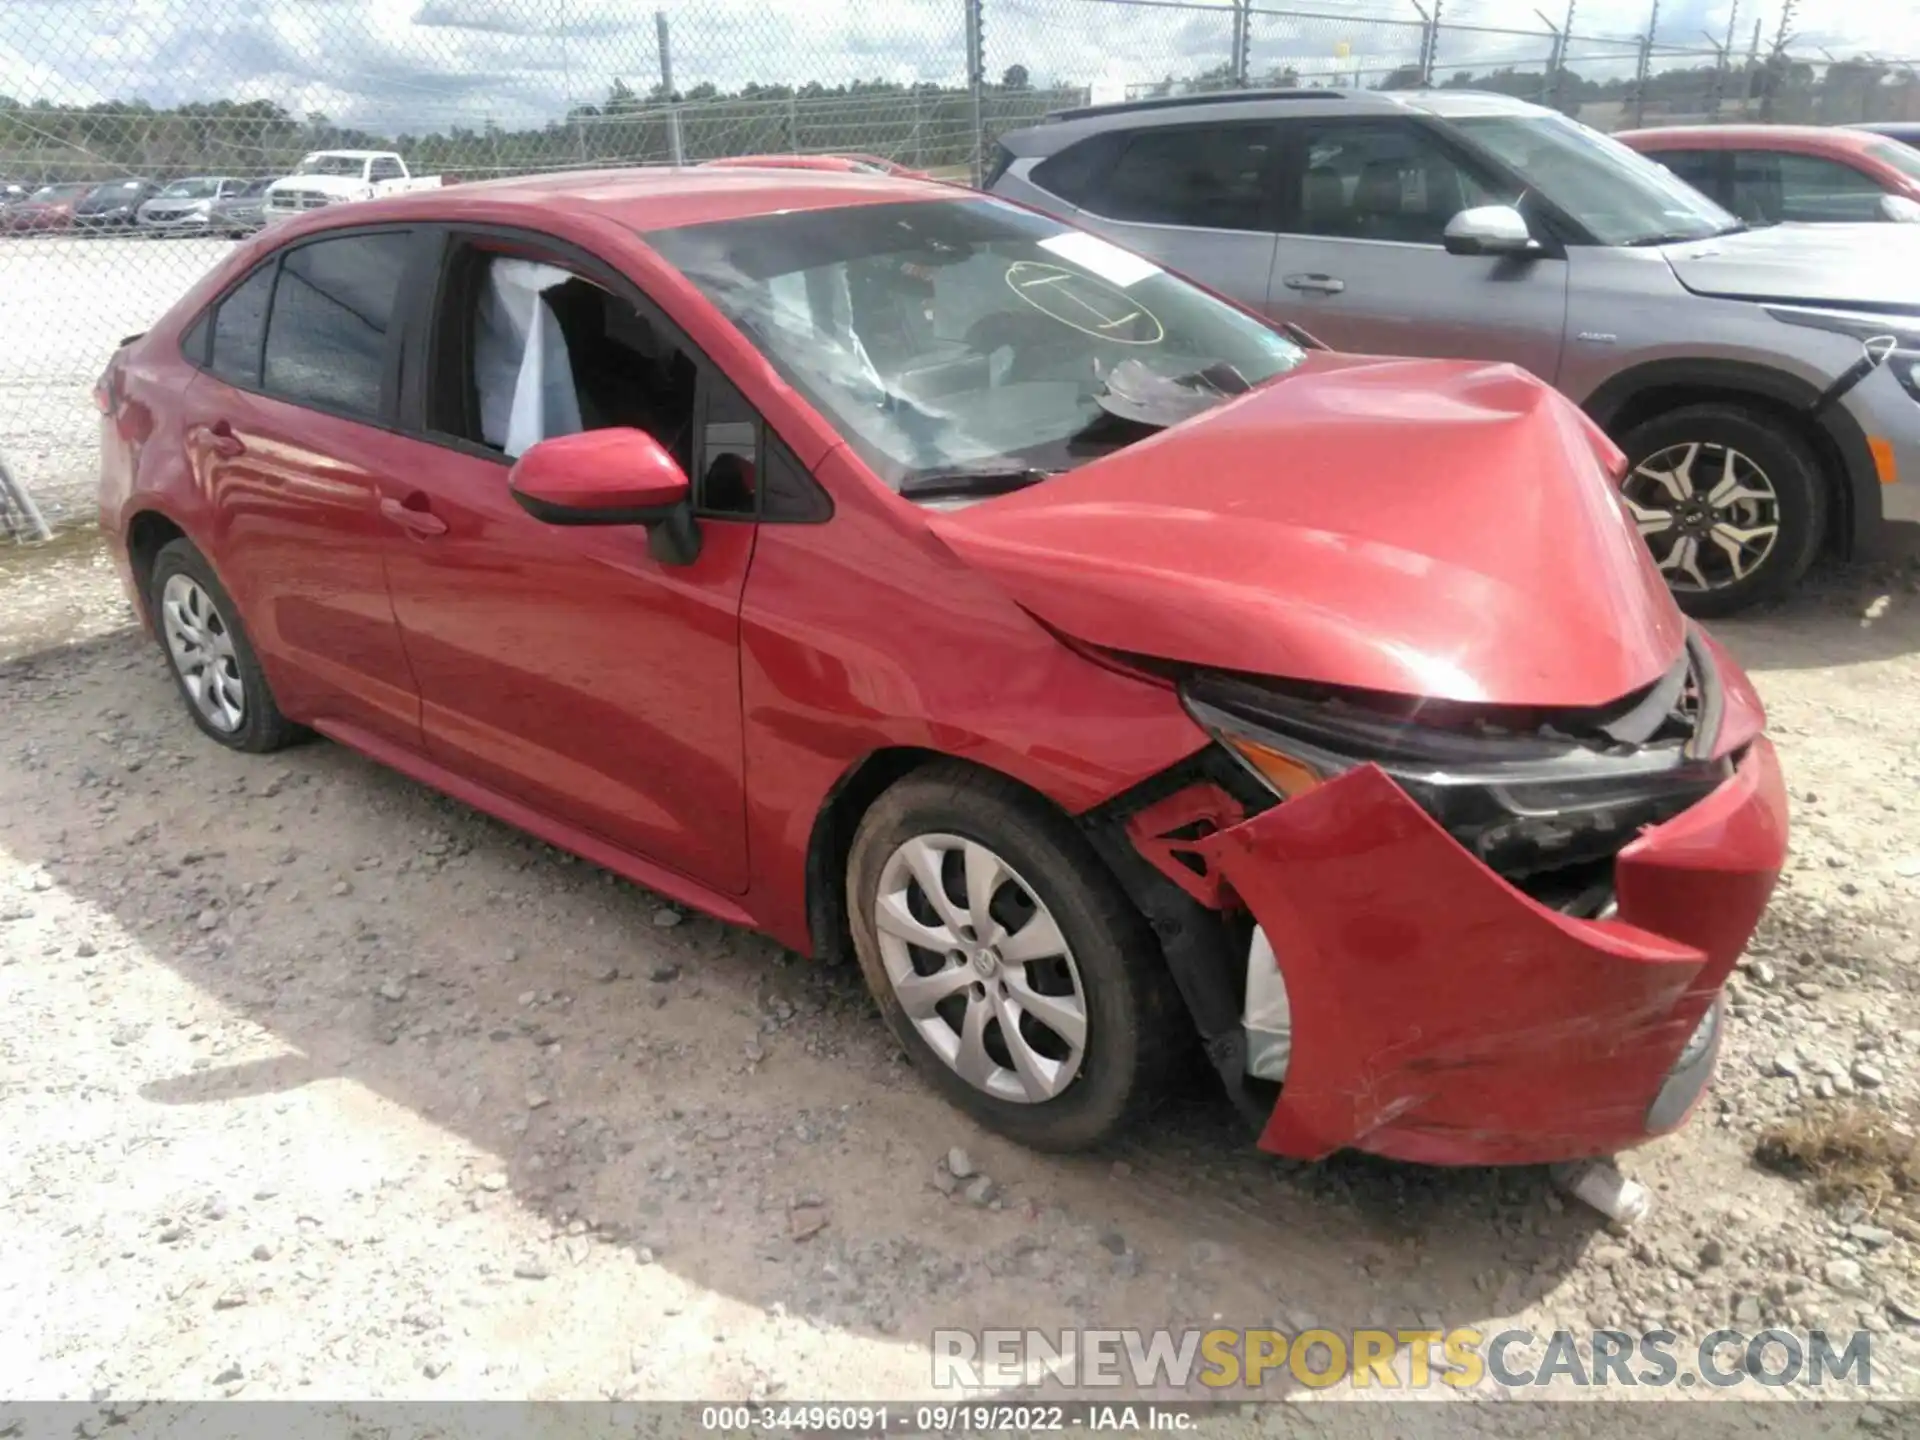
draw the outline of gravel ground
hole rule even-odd
[[[0,452],[52,523],[91,516],[93,490],[98,478],[97,418],[90,390],[122,337],[146,329],[231,247],[225,239],[132,236],[0,238],[0,412]]]
[[[1719,627],[1763,687],[1789,771],[1798,828],[1793,866],[1741,976],[1721,1083],[1687,1129],[1622,1161],[1657,1197],[1654,1214],[1623,1235],[1552,1191],[1539,1170],[1439,1172],[1350,1158],[1304,1167],[1259,1156],[1203,1082],[1111,1154],[1054,1160],[981,1134],[916,1081],[885,1036],[853,972],[818,967],[626,885],[324,742],[259,759],[225,753],[190,727],[153,648],[136,634],[93,535],[0,554],[0,1213],[9,1261],[0,1268],[0,1395],[15,1397],[900,1398],[930,1394],[929,1331],[936,1326],[1445,1325],[1759,1330],[1763,1323],[1873,1331],[1873,1392],[1920,1393],[1920,1232],[1899,1201],[1832,1207],[1751,1159],[1762,1128],[1848,1099],[1903,1117],[1920,1097],[1920,1010],[1911,981],[1920,924],[1920,562],[1827,573],[1784,609]]]

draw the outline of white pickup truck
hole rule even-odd
[[[264,212],[268,223],[325,206],[415,190],[438,188],[443,182],[441,176],[412,177],[404,160],[397,153],[359,150],[328,150],[306,154],[294,174],[271,183],[265,194]]]

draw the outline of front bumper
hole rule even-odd
[[[159,231],[206,230],[212,222],[209,213],[204,211],[176,213],[144,213],[139,216],[139,223],[142,229]]]
[[[1763,736],[1752,740],[1729,779],[1690,810],[1637,836],[1615,859],[1616,913],[1603,920],[1577,920],[1533,901],[1471,856],[1378,768],[1364,767],[1207,838],[1199,847],[1248,907],[1279,958],[1292,1016],[1292,1051],[1284,1086],[1258,1143],[1276,1154],[1313,1159],[1346,1147],[1432,1165],[1538,1163],[1617,1153],[1681,1124],[1711,1077],[1717,1041],[1679,1067],[1683,1051],[1719,995],[1770,897],[1786,854],[1787,800],[1775,752]]]
[[[1905,523],[1920,522],[1920,401],[1901,384],[1892,367],[1910,367],[1919,363],[1904,353],[1895,355],[1846,394],[1840,402],[1866,437],[1872,454],[1883,521]]]

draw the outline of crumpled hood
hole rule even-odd
[[[1839,305],[1870,305],[1877,310],[1920,310],[1920,225],[1862,223],[1823,225],[1780,225],[1664,248],[1665,255],[1683,286],[1697,294],[1727,298]]]
[[[1515,366],[1315,356],[1302,369],[1200,417],[1028,490],[928,517],[932,530],[1049,626],[1095,646],[1211,667],[1437,699],[1560,708],[1605,704],[1658,679],[1680,656],[1684,623],[1606,475],[1619,454],[1575,406]]]

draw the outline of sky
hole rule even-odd
[[[0,5],[0,94],[73,104],[136,96],[157,105],[218,98],[270,99],[299,114],[321,112],[340,123],[418,133],[454,124],[517,127],[559,117],[572,102],[599,101],[616,75],[641,92],[659,79],[653,7],[644,0],[5,0]],[[965,69],[962,0],[667,0],[675,85],[834,82],[860,77],[958,83]],[[1149,81],[1189,73],[1228,58],[1230,28],[1223,0],[1118,4],[1105,0],[984,0],[988,75],[1022,63],[1036,82]],[[1297,0],[1320,19],[1255,13],[1250,54],[1255,76],[1289,63],[1304,73],[1391,66],[1417,53],[1419,16],[1413,0]],[[1438,73],[1509,63],[1538,69],[1550,45],[1533,0],[1440,0],[1447,29],[1437,56]],[[1799,47],[1920,57],[1920,6],[1907,1],[1799,0]],[[1570,63],[1595,75],[1632,71],[1631,37],[1645,27],[1649,0],[1579,0],[1576,33],[1622,40],[1575,42]],[[1704,31],[1724,36],[1733,0],[1662,0],[1661,45],[1705,49]],[[1771,38],[1781,0],[1739,0],[1738,48],[1744,51],[1756,15]],[[1566,0],[1544,0],[1540,7],[1559,21]],[[1254,0],[1259,12],[1279,12],[1284,0]]]

